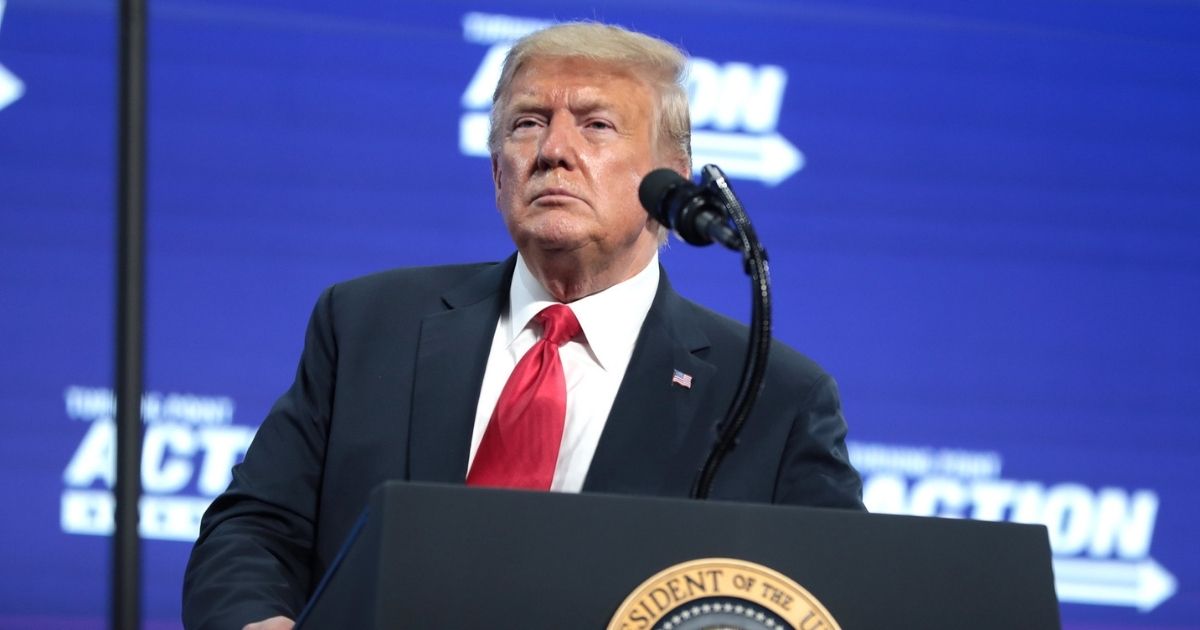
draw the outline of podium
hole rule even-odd
[[[618,608],[651,578],[665,569],[699,559],[734,559],[775,570],[813,596],[843,630],[918,628],[926,630],[1053,629],[1060,628],[1047,534],[1043,526],[859,513],[837,510],[620,496],[511,491],[389,481],[373,492],[367,509],[300,618],[298,628],[525,628],[780,628],[768,610],[766,617],[750,617],[754,604],[734,607],[718,597],[692,599],[696,606],[670,608],[672,596],[709,588],[700,577],[657,583],[637,609],[610,627]],[[699,624],[699,619],[678,611],[699,610],[701,602],[747,615],[745,624]],[[827,630],[834,627],[811,616],[791,627]],[[778,597],[762,579],[746,594]],[[707,576],[725,579],[734,573],[710,569]]]

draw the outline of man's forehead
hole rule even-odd
[[[510,107],[532,107],[554,105],[566,105],[574,109],[602,108],[624,102],[628,97],[628,93],[621,93],[609,87],[590,85],[530,85],[520,86],[514,92],[509,100]]]
[[[508,107],[532,107],[559,104],[575,109],[592,109],[630,105],[632,100],[649,105],[651,90],[645,81],[629,66],[580,58],[539,58],[522,65],[515,74],[506,98]]]

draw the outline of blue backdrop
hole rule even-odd
[[[1200,628],[1200,554],[1196,551],[1200,439],[1200,7],[1193,3],[1024,0],[1004,3],[916,2],[546,2],[334,3],[312,0],[151,1],[148,336],[143,522],[148,627],[177,628],[181,574],[199,514],[220,488],[268,407],[290,382],[312,301],[331,282],[388,267],[504,258],[512,249],[497,215],[481,131],[501,55],[510,40],[549,20],[592,18],[624,24],[682,44],[694,58],[690,83],[698,164],[718,162],[731,176],[771,254],[778,336],[822,362],[840,381],[868,505],[878,511],[1045,523],[1050,531],[1066,629]],[[0,628],[94,628],[105,620],[111,507],[116,13],[112,3],[93,0],[0,0],[0,328],[7,339],[0,367],[0,549]],[[661,257],[681,293],[745,320],[749,293],[735,256],[675,243]]]

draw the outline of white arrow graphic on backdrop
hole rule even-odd
[[[1135,607],[1142,611],[1150,611],[1169,598],[1176,592],[1177,584],[1174,576],[1152,558],[1136,561],[1108,561],[1070,558],[1053,560],[1057,594],[1061,602],[1097,605]]]
[[[24,84],[16,76],[11,73],[2,65],[0,65],[0,111],[20,98],[24,92]],[[2,26],[4,13],[6,6],[6,0],[0,0],[0,26]]]
[[[771,186],[776,185],[804,167],[805,159],[803,153],[777,132],[766,135],[748,135],[700,130],[693,133],[692,139],[693,161],[697,171],[705,164],[716,163],[726,175],[735,178],[757,180]]]

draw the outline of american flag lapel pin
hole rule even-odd
[[[674,369],[671,382],[675,385],[678,385],[686,389],[691,389],[693,377],[677,369]]]

